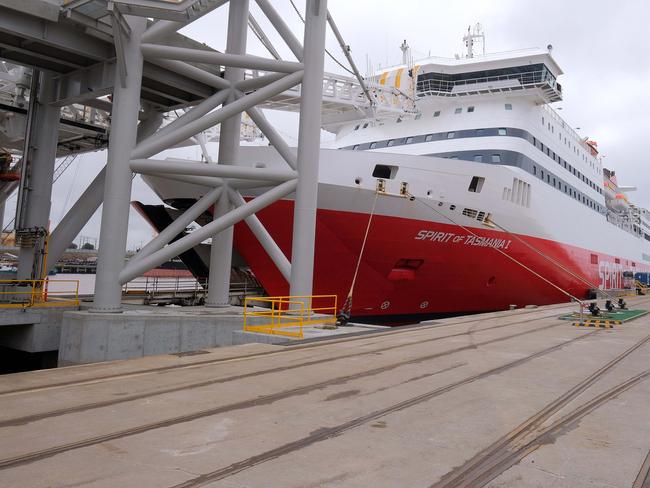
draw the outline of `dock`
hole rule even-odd
[[[577,327],[559,317],[576,309],[566,304],[428,321],[419,325],[282,345],[253,344],[7,375],[0,378],[0,485],[10,487],[284,487],[556,487],[646,487],[650,481],[650,319],[647,315],[610,329]],[[629,298],[629,308],[642,309],[650,306],[650,297]]]

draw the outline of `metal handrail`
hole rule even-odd
[[[339,298],[335,295],[305,295],[301,296],[251,297],[244,297],[244,331],[255,332],[303,338],[303,325],[335,323],[338,309],[337,302]],[[254,303],[263,304],[267,309],[248,309]],[[315,307],[314,301],[331,301],[331,304]],[[264,322],[251,324],[251,320]]]
[[[79,280],[56,280],[42,279],[40,280],[0,280],[0,288],[4,288],[0,293],[0,309],[5,308],[35,308],[58,307],[79,307]],[[70,289],[52,291],[48,289],[50,283],[71,283]],[[11,290],[4,289],[5,287],[16,288]]]

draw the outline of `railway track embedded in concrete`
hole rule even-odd
[[[153,430],[178,424],[239,409],[252,407],[315,390],[389,370],[402,365],[411,364],[424,361],[489,344],[563,325],[564,324],[552,324],[547,326],[520,332],[502,338],[498,338],[421,357],[410,359],[371,370],[332,379],[322,382],[232,404],[192,413],[106,434],[5,459],[0,461],[0,470],[22,465],[70,451],[147,432]],[[588,332],[500,366],[458,381],[385,409],[358,418],[326,431],[331,433],[330,437],[384,415],[410,407],[469,383],[510,369],[560,349],[565,346],[599,333],[599,329]],[[302,440],[305,446],[321,440],[319,432]],[[269,460],[278,456],[270,455]]]
[[[117,373],[95,377],[56,382],[45,385],[29,386],[0,391],[0,398],[4,396],[37,391],[116,380],[148,374],[153,374],[176,370],[219,364],[230,362],[255,359],[261,357],[284,354],[298,350],[325,347],[343,342],[349,343],[354,341],[367,340],[369,335],[378,338],[400,334],[416,333],[434,328],[441,328],[480,322],[491,318],[481,317],[475,319],[455,321],[456,322],[417,326],[374,332],[364,336],[334,338],[326,341],[303,344],[290,345],[276,350],[252,353],[223,358],[211,359],[184,364],[176,364],[121,373]],[[534,308],[534,310],[516,313],[515,317],[541,312]],[[557,308],[552,313],[543,315],[540,319],[552,317],[558,315]],[[511,325],[516,325],[508,323],[493,327],[495,328]],[[516,322],[516,324],[527,322],[527,319]]]
[[[543,423],[559,412],[568,404],[595,383],[612,368],[635,351],[650,341],[650,334],[626,350],[547,405],[541,410],[491,445],[478,453],[463,465],[442,477],[440,481],[431,485],[431,488],[453,488],[482,486],[496,477],[531,452],[530,446],[539,447],[542,439],[570,422],[576,420],[590,411],[587,407],[593,404],[592,410],[646,378],[650,374],[649,370],[635,376],[591,400],[548,427],[543,427]],[[533,435],[532,441],[527,439]]]

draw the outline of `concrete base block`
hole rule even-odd
[[[69,308],[37,308],[0,311],[0,345],[6,347],[31,353],[57,350],[59,346],[63,314],[74,309]]]
[[[232,332],[232,341],[233,345],[240,345],[252,343],[277,344],[285,344],[293,340],[284,336],[251,332],[240,330],[236,330]]]
[[[209,348],[233,345],[233,331],[242,329],[243,321],[242,315],[231,310],[186,307],[181,309],[157,308],[151,307],[146,309],[128,310],[121,313],[95,313],[84,311],[66,313],[63,318],[59,351],[59,366],[80,364],[140,357],[149,355],[174,354]]]

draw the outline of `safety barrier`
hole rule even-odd
[[[79,280],[45,280],[0,280],[0,309],[17,308],[74,307],[79,306]],[[50,283],[56,283],[56,290],[49,289]]]
[[[281,335],[290,337],[303,338],[303,325],[335,323],[337,308],[337,295],[313,295],[311,296],[244,297],[244,331],[263,333],[275,335]]]

